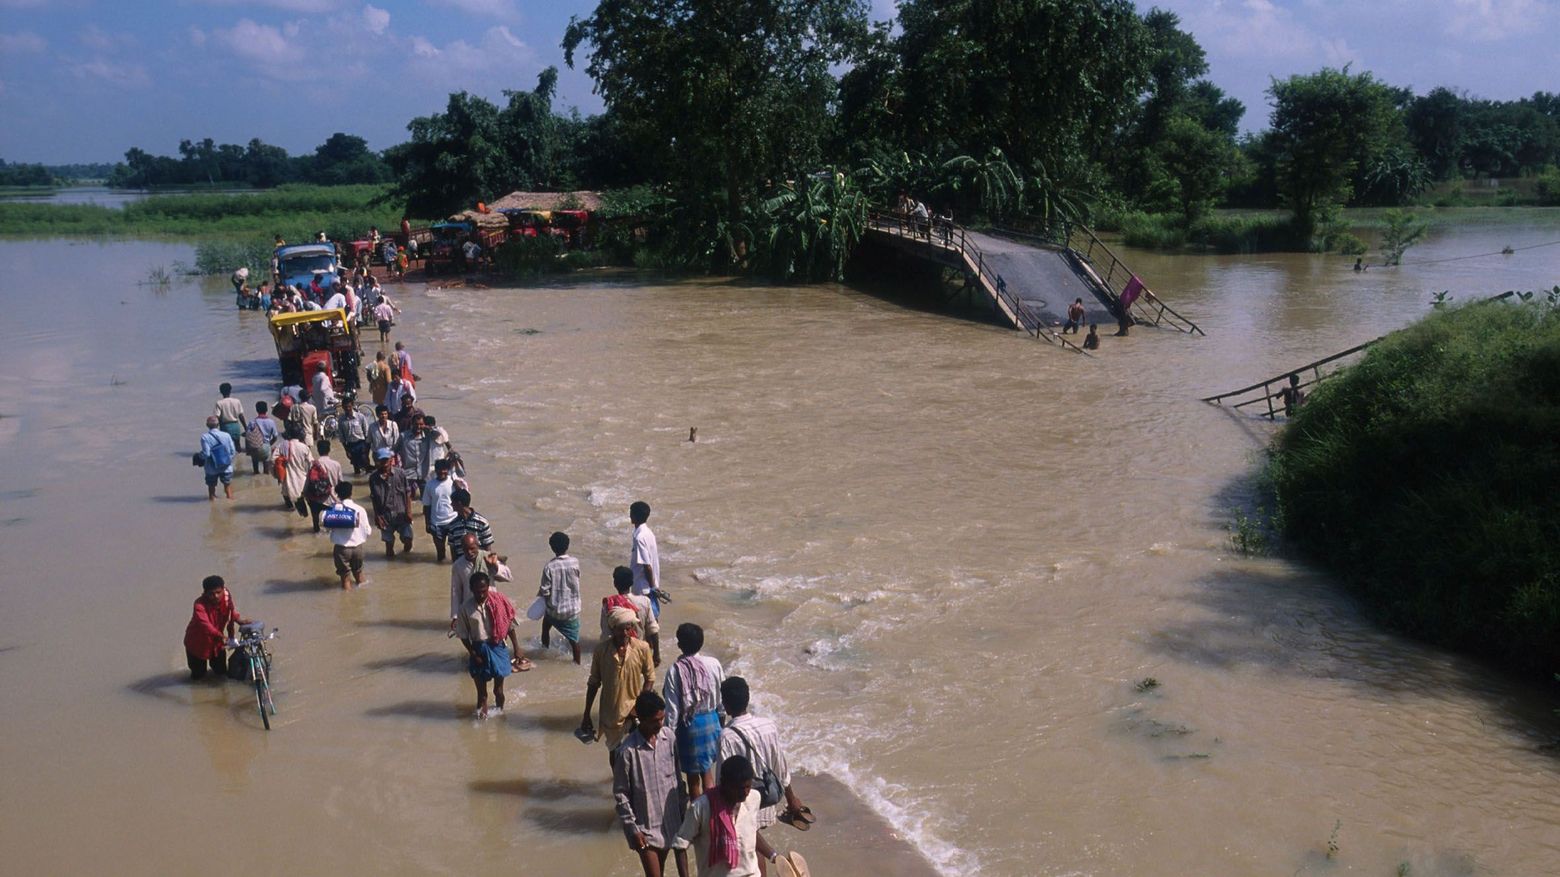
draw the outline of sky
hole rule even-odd
[[[529,89],[549,64],[561,69],[557,108],[602,109],[583,70],[567,69],[559,43],[570,16],[589,14],[594,0],[0,0],[0,158],[14,162],[69,163],[119,160],[132,145],[160,154],[175,154],[179,140],[205,138],[243,144],[256,137],[296,154],[309,152],[337,130],[362,136],[377,150],[404,141],[409,119],[439,111],[452,91],[464,90],[500,102],[504,89]],[[1207,52],[1212,80],[1247,106],[1244,130],[1266,128],[1269,79],[1344,65],[1421,93],[1444,84],[1481,98],[1514,99],[1541,90],[1560,93],[1560,0],[1159,0],[1138,4],[1141,12],[1154,5],[1174,11]],[[893,0],[871,0],[874,20],[892,18]]]

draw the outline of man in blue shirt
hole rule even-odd
[[[207,418],[206,423],[207,429],[200,439],[201,451],[209,501],[214,501],[216,494],[216,484],[220,481],[224,486],[226,498],[232,501],[233,495],[231,485],[233,470],[233,461],[236,450],[231,436],[220,428],[219,419],[214,415]]]

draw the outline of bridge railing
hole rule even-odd
[[[1068,223],[1065,232],[1066,246],[1089,265],[1091,271],[1101,283],[1105,292],[1119,312],[1121,305],[1121,295],[1134,275],[1110,247],[1098,238],[1091,229],[1081,224]],[[1143,320],[1157,326],[1166,325],[1189,334],[1207,335],[1197,324],[1182,315],[1158,298],[1145,285],[1142,296],[1134,304],[1142,301],[1152,314],[1152,320]]]
[[[1014,316],[1019,328],[1035,337],[1088,356],[1082,348],[1049,328],[1041,316],[1028,307],[1021,299],[1008,290],[1005,281],[985,265],[983,252],[969,237],[964,226],[932,219],[922,220],[910,215],[886,211],[868,210],[869,226],[893,235],[958,252],[968,266],[976,273],[977,281],[990,290]]]
[[[1301,390],[1314,385],[1334,373],[1336,369],[1324,373],[1321,367],[1366,350],[1388,336],[1382,336],[1280,374],[1252,385],[1200,399],[1204,402],[1223,406],[1229,401],[1229,407],[1239,409],[1264,403],[1267,410],[1258,415],[1276,420],[1276,414],[1284,408],[1283,399],[1291,375],[1298,377],[1296,388]],[[1509,299],[1515,294],[1512,290],[1476,301],[1474,305],[1484,305]],[[1260,395],[1241,398],[1261,389]]]

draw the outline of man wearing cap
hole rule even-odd
[[[394,466],[394,454],[390,448],[382,447],[375,451],[376,467],[369,480],[370,494],[376,523],[381,532],[387,558],[393,558],[395,553],[395,536],[400,535],[404,554],[412,549],[413,533],[411,522],[411,486],[404,470]]]
[[[639,617],[634,611],[621,607],[612,610],[609,618],[612,629],[610,638],[601,641],[594,651],[587,688],[584,714],[578,733],[605,740],[609,751],[609,762],[615,765],[617,758],[617,748],[631,728],[630,723],[637,697],[643,691],[653,691],[655,682],[654,664],[649,646],[635,636],[634,629]],[[591,709],[599,691],[601,695],[599,714],[600,730],[592,724]]]
[[[421,500],[423,508],[425,529],[432,539],[438,563],[445,561],[447,529],[457,519],[452,500],[452,494],[455,486],[450,474],[450,463],[446,458],[435,462],[434,472],[423,487]]]

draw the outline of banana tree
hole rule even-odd
[[[766,269],[778,279],[807,281],[842,280],[845,265],[865,229],[868,199],[850,176],[835,171],[783,184],[772,196],[759,203],[757,225]]]

